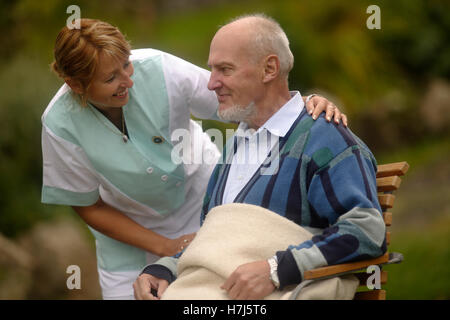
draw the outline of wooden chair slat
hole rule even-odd
[[[385,177],[377,178],[377,191],[380,192],[388,192],[393,191],[398,189],[401,183],[401,178],[397,176],[388,176],[390,177]]]
[[[389,245],[390,243],[391,234],[388,230],[386,233],[386,245]]]
[[[391,226],[392,222],[392,213],[387,211],[388,212],[383,212],[383,218],[386,226]]]
[[[354,273],[355,277],[356,276],[360,282],[360,286],[366,286],[367,284],[367,279],[373,274],[368,274],[364,272]],[[382,270],[380,274],[380,283],[383,284],[387,283],[387,271]]]
[[[368,260],[354,262],[328,266],[305,271],[304,274],[304,279],[307,280],[319,278],[331,275],[344,273],[346,272],[359,270],[367,267],[371,265],[376,265],[385,263],[389,261],[389,254],[385,253],[384,255],[377,258],[372,259]]]
[[[377,172],[376,176],[377,178],[389,176],[399,176],[403,175],[407,172],[409,168],[409,164],[405,161],[401,162],[399,162],[380,165],[377,166]]]
[[[384,211],[389,208],[392,208],[394,203],[395,197],[395,195],[391,194],[380,194],[382,195],[378,195],[378,199],[381,206],[383,210]]]
[[[373,290],[369,291],[357,292],[355,294],[354,300],[386,300],[386,292],[387,291],[379,289],[381,290]]]

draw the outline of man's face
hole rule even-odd
[[[215,91],[219,102],[219,116],[226,120],[239,122],[247,119],[252,116],[260,98],[263,96],[264,88],[262,84],[263,71],[262,67],[253,61],[245,32],[240,32],[234,28],[229,28],[229,26],[225,26],[217,32],[211,43],[208,64],[211,69],[211,74],[207,89]]]

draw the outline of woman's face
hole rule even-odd
[[[134,71],[132,63],[127,59],[123,61],[120,61],[103,53],[100,53],[99,58],[99,63],[90,86],[86,93],[87,95],[87,100],[95,106],[106,111],[110,108],[117,108],[122,107],[128,103],[129,97],[128,89],[134,85],[131,77]]]

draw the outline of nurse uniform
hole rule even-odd
[[[124,142],[121,132],[101,113],[90,104],[83,109],[66,84],[61,87],[46,109],[42,117],[43,182],[42,193],[42,203],[74,206],[88,206],[96,203],[99,197],[106,203],[122,212],[141,225],[168,238],[175,238],[198,230],[203,199],[209,177],[220,154],[217,148],[199,125],[190,119],[190,113],[202,119],[216,119],[218,103],[214,92],[207,90],[209,72],[172,55],[153,49],[133,50],[130,59],[134,65],[133,87],[129,89],[129,102],[123,108],[129,140]],[[158,256],[108,237],[90,228],[96,240],[97,263],[103,299],[133,299],[132,284],[144,266],[157,260]],[[172,150],[177,142],[170,138],[176,129],[183,129],[190,133],[191,153],[206,155],[208,161],[187,161],[180,163],[172,161]]]

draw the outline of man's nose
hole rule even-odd
[[[222,86],[220,81],[214,72],[211,72],[210,78],[207,86],[209,90],[213,91]]]

